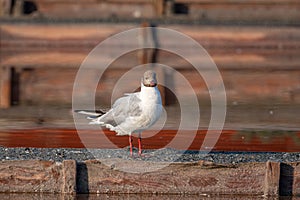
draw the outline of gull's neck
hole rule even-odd
[[[149,96],[156,95],[158,90],[157,87],[158,86],[152,87],[147,87],[142,84],[144,83],[141,83],[141,97],[144,97],[144,95],[146,99],[148,95]]]

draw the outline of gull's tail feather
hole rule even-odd
[[[89,110],[75,110],[74,112],[78,113],[79,114],[88,115],[88,117],[86,118],[90,119],[94,119],[99,117],[106,113],[106,111],[104,110],[97,110],[93,111]]]

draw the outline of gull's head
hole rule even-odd
[[[145,72],[142,79],[142,82],[145,87],[156,87],[157,85],[156,73],[154,71],[150,70],[149,70]]]

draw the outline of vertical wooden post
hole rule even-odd
[[[10,15],[11,4],[11,0],[0,0],[0,16],[6,16],[6,17]]]
[[[76,168],[76,164],[75,160],[64,160],[62,164],[63,177],[62,192],[63,193],[71,194],[75,194],[77,190],[76,185],[76,175],[77,173]]]
[[[173,15],[173,8],[174,2],[172,1],[167,1],[165,7],[165,15],[168,17],[172,17]]]
[[[20,93],[20,78],[21,70],[20,68],[16,68],[12,67],[10,70],[10,102],[11,106],[20,104],[19,103]]]
[[[9,108],[11,104],[11,79],[10,81],[11,76],[11,72],[9,67],[3,67],[1,68],[0,81],[0,94],[1,92],[0,101],[0,108]]]
[[[154,5],[156,13],[157,18],[158,17],[162,17],[164,12],[164,0],[155,0],[154,3],[156,5]]]
[[[16,0],[15,4],[13,8],[13,16],[15,17],[19,17],[23,15],[24,1],[25,0]]]
[[[266,164],[265,182],[264,195],[265,196],[278,196],[279,194],[279,190],[280,172],[280,163],[278,162],[274,162],[268,161]]]

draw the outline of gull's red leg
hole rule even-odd
[[[133,154],[133,147],[132,142],[133,140],[131,135],[129,135],[129,139],[130,151],[130,156],[134,155]]]
[[[142,140],[141,142],[142,139],[140,134],[139,133],[138,144],[139,148],[139,152],[138,152],[141,157],[142,154]]]

